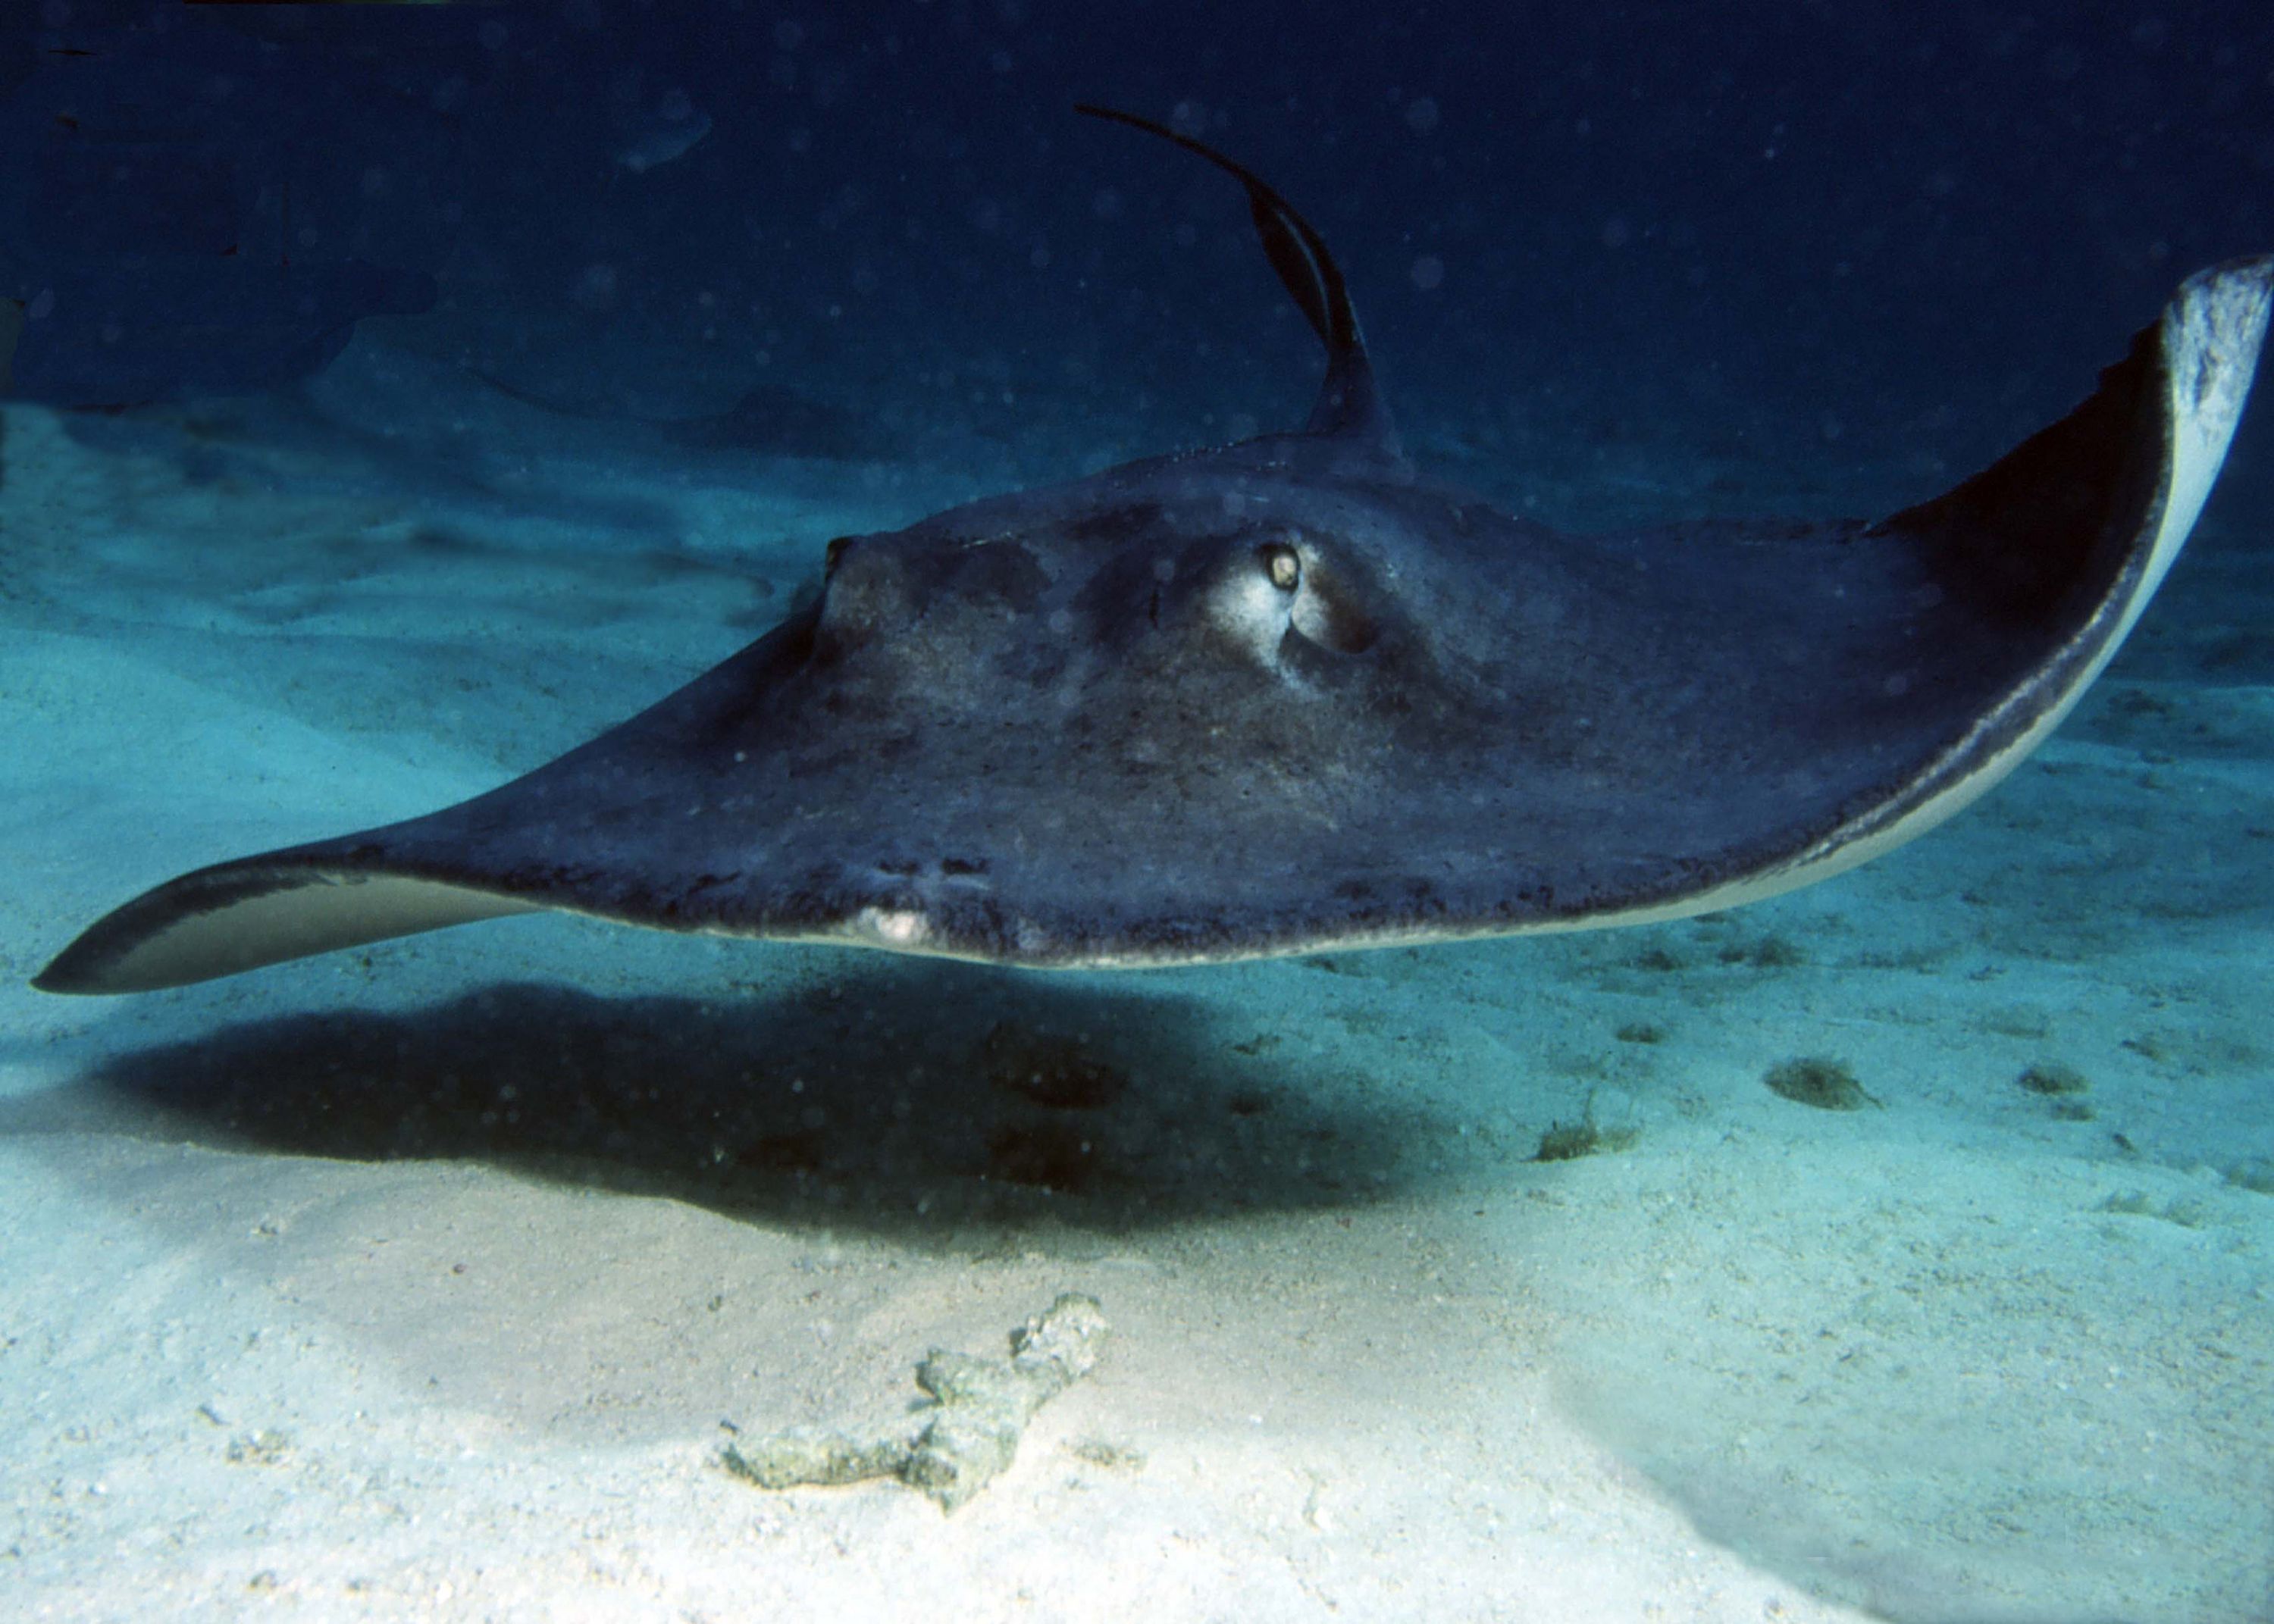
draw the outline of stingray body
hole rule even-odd
[[[94,924],[38,978],[49,991],[112,993],[176,985],[343,946],[519,911],[553,908],[670,930],[830,941],[1035,966],[1152,965],[1633,922],[1719,908],[1820,879],[1917,835],[1984,791],[2049,733],[2114,652],[2176,556],[2224,458],[2266,326],[2274,259],[2239,262],[2193,277],[2079,408],[1948,494],[1876,522],[1687,523],[1611,536],[1565,537],[1420,479],[1397,448],[1340,274],[1317,235],[1274,191],[1229,159],[1145,121],[1108,114],[1200,153],[1244,185],[1265,252],[1327,348],[1328,380],[1308,428],[954,508],[900,531],[833,542],[818,599],[746,649],[629,721],[491,793],[408,822],[215,865],[160,885]]]

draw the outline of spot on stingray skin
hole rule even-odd
[[[858,930],[863,935],[888,946],[905,948],[922,942],[930,933],[929,922],[922,914],[911,911],[870,907],[862,910],[858,918]]]

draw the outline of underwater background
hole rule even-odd
[[[1960,819],[1872,866],[1749,910],[1638,929],[1166,972],[1043,976],[545,918],[492,922],[125,1001],[44,998],[27,980],[102,910],[187,867],[436,807],[544,762],[727,656],[788,613],[835,535],[898,526],[973,497],[1300,423],[1320,362],[1223,175],[1070,109],[1096,101],[1167,122],[1256,168],[1334,246],[1415,462],[1512,512],[1577,530],[1706,514],[1873,515],[1940,492],[2073,405],[2191,271],[2274,247],[2274,11],[2263,6],[841,4],[191,5],[26,0],[0,26],[0,1596],[11,1617],[1790,1620],[2274,1620],[2274,414],[2248,414],[2191,545],[2112,669],[2039,756]],[[1111,1340],[1026,1426],[1015,1461],[951,1515],[901,1481],[772,1489],[732,1469],[793,1428],[822,1456],[907,1413],[932,1348],[998,1358],[1069,1292],[1097,1300]]]

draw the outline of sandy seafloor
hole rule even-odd
[[[1023,977],[833,951],[672,937],[560,918],[500,921],[134,1000],[48,999],[24,983],[81,925],[135,891],[200,862],[419,812],[534,765],[729,652],[779,615],[829,535],[905,521],[987,488],[994,463],[943,445],[893,465],[704,456],[505,400],[373,324],[305,395],[84,419],[8,408],[0,508],[0,1611],[15,1619],[1818,1620],[2246,1621],[2274,1615],[2274,673],[2264,507],[2223,499],[2120,665],[2040,756],[1959,822],[1874,867],[1752,911],[1643,930],[1143,974]],[[720,1470],[721,1444],[779,1427],[892,1417],[930,1346],[986,1352],[1065,1290],[1097,1296],[1116,1333],[1100,1369],[1039,1414],[1011,1471],[953,1517],[897,1484],[770,1493]],[[1127,1086],[1095,1110],[1037,1107],[990,1078],[989,1032],[1088,1034]],[[1803,1054],[1844,1061],[1877,1103],[1835,1114],[1771,1094],[1764,1071]],[[1640,1133],[1623,1153],[1539,1163],[1542,1132],[1595,1114]],[[1610,482],[1678,514],[1699,470],[1635,468]],[[1571,462],[1535,476],[1567,520],[1615,470]],[[2056,1062],[2090,1083],[2065,1106],[2016,1080]],[[1774,462],[1720,472],[1778,502]]]

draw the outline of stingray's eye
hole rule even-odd
[[[1275,542],[1264,545],[1259,551],[1259,558],[1266,575],[1273,586],[1283,592],[1293,592],[1300,583],[1302,572],[1299,556],[1293,547],[1284,543]]]

